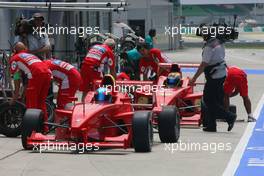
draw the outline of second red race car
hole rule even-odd
[[[159,135],[162,142],[177,142],[180,132],[180,126],[197,127],[201,125],[202,118],[201,117],[201,101],[203,93],[200,91],[196,91],[194,86],[189,85],[189,77],[182,77],[182,74],[180,68],[186,67],[189,68],[194,68],[198,66],[197,64],[182,64],[165,63],[159,64],[159,68],[160,72],[164,72],[165,69],[169,74],[164,75],[160,74],[157,80],[152,82],[150,81],[128,81],[118,82],[118,84],[125,85],[133,85],[137,87],[139,86],[144,88],[137,89],[132,93],[134,101],[133,104],[136,110],[151,110],[153,114],[153,125],[157,127],[159,131]],[[174,128],[167,128],[168,126],[172,126],[175,124],[179,124],[174,126]],[[176,66],[177,69],[171,69]]]

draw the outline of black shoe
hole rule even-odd
[[[230,119],[231,117],[232,121],[228,123],[228,129],[226,130],[231,131],[234,126],[237,116],[236,114],[232,114],[231,116],[230,114]]]
[[[208,128],[210,127],[207,127],[203,128],[203,131],[208,132],[216,132],[216,130],[217,132],[216,127],[210,128],[212,127]]]
[[[254,117],[250,116],[248,116],[248,122],[256,122],[256,119]]]

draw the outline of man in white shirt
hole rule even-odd
[[[191,85],[195,83],[198,77],[203,73],[205,73],[206,81],[203,93],[203,100],[208,110],[207,117],[203,121],[203,130],[210,132],[216,132],[216,118],[225,118],[228,124],[228,131],[231,131],[234,125],[235,119],[236,119],[236,115],[230,112],[226,111],[223,105],[224,97],[223,84],[225,80],[226,74],[225,53],[225,49],[223,43],[219,39],[207,36],[203,36],[206,43],[203,49],[202,57],[202,61],[197,71],[193,77],[190,82]]]

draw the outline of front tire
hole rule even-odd
[[[158,115],[158,124],[159,136],[162,143],[176,143],[178,140],[180,136],[180,118],[178,113],[176,107],[172,106],[166,106],[162,108],[162,113],[161,111]]]
[[[139,112],[135,112],[133,118],[132,122],[133,140],[133,145],[136,153],[137,152],[151,152],[151,150],[153,142],[153,131],[150,112],[144,111],[137,111]]]
[[[22,145],[25,150],[29,150],[33,148],[33,146],[29,146],[27,142],[27,138],[30,137],[33,131],[40,132],[43,130],[43,112],[39,109],[27,109],[23,118],[22,125],[22,135],[21,139],[22,141]]]

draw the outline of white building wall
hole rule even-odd
[[[129,7],[128,5],[127,19],[130,20],[145,20],[145,35],[147,35],[149,30],[153,28],[157,30],[158,44],[154,47],[157,47],[163,49],[169,49],[173,47],[172,44],[171,38],[167,36],[165,36],[165,26],[173,26],[173,22],[172,18],[173,12],[173,4],[168,2],[168,0],[147,0],[143,1],[139,0],[127,0],[130,5]]]
[[[9,46],[10,34],[13,32],[10,30],[11,24],[11,16],[10,11],[6,9],[1,9],[0,7],[0,48],[3,49],[7,49],[11,48]],[[4,1],[2,0],[0,0],[0,1]]]

